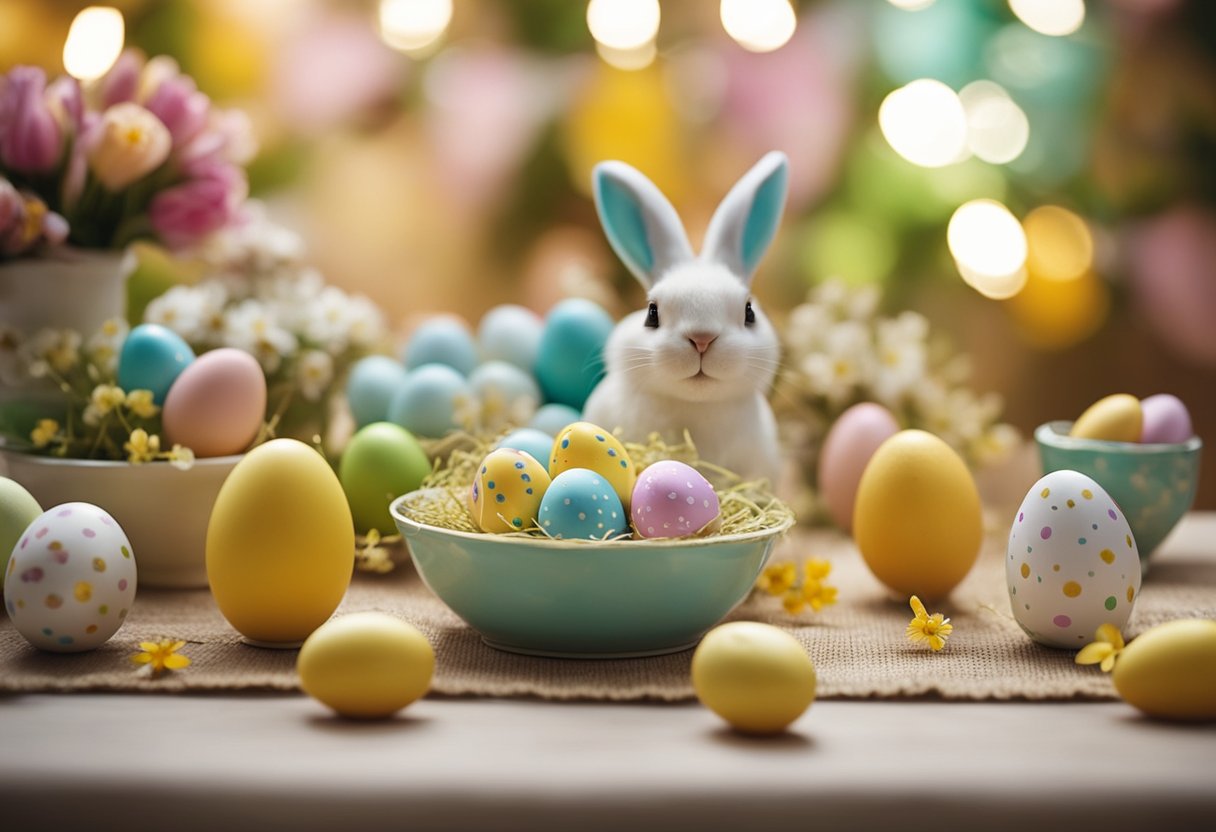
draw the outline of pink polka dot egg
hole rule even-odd
[[[1109,623],[1123,630],[1131,614],[1141,583],[1141,568],[1136,543],[1122,510],[1101,486],[1085,474],[1065,469],[1048,473],[1029,490],[1012,523],[1005,561],[1008,592],[1014,619],[1033,640],[1052,647],[1078,649],[1093,640],[1099,625]]]
[[[136,564],[129,540],[117,522],[104,510],[90,503],[76,502],[54,506],[35,519],[19,538],[8,564],[3,596],[10,619],[18,632],[35,647],[54,652],[81,652],[95,649],[107,641],[121,626],[131,608],[136,593]]]
[[[720,503],[712,485],[692,467],[679,461],[664,460],[653,463],[640,473],[632,493],[631,516],[636,536],[644,538],[678,538],[710,533],[720,526]]]

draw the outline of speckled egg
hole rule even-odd
[[[624,447],[610,432],[589,422],[580,421],[567,426],[557,434],[550,457],[549,472],[554,477],[565,471],[578,468],[595,471],[605,478],[623,506],[628,512],[637,475],[635,468]]]
[[[1121,629],[1127,624],[1140,589],[1141,571],[1136,544],[1124,515],[1105,490],[1092,479],[1076,471],[1060,470],[1045,475],[1030,489],[1012,524],[1005,563],[1010,602],[1015,619],[1033,640],[1049,646],[1077,649],[1092,640],[1097,627],[1107,622]]]
[[[624,534],[628,530],[627,514],[619,498],[606,478],[594,471],[572,467],[554,477],[541,503],[539,519],[541,528],[548,536],[558,539],[584,539],[605,540]]]
[[[675,460],[663,460],[650,465],[639,474],[632,494],[631,514],[635,531],[638,536],[648,538],[670,538],[685,537],[710,532],[719,524],[720,516],[719,500],[711,484],[691,466]]]
[[[30,524],[12,552],[4,589],[5,605],[15,628],[35,647],[54,652],[82,652],[101,646],[123,625],[136,593],[136,565],[130,542],[118,523],[105,511],[89,503],[77,502],[55,506],[42,514]]]
[[[489,453],[483,460],[469,492],[469,508],[475,524],[483,531],[497,533],[525,530],[535,525],[544,495],[550,486],[550,477],[542,464],[529,454],[512,448],[499,448]]]

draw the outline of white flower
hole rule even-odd
[[[891,409],[898,408],[904,398],[926,377],[928,361],[926,339],[928,331],[928,321],[922,316],[913,312],[905,312],[896,318],[879,321],[876,330],[876,358],[873,391],[877,400]]]
[[[823,351],[809,354],[803,358],[800,369],[806,375],[812,392],[827,398],[832,404],[840,404],[851,398],[859,386],[868,383],[873,373],[872,367],[874,359],[868,330],[864,325],[853,321],[844,321],[832,325],[825,334]]]
[[[319,401],[324,395],[333,379],[333,361],[331,355],[321,350],[312,349],[304,351],[300,356],[297,366],[297,378],[301,393],[307,401]]]
[[[824,342],[826,331],[835,323],[827,307],[811,303],[796,306],[790,314],[785,333],[786,342],[790,350],[796,355],[819,349]]]
[[[283,359],[294,355],[298,347],[296,336],[281,327],[263,303],[250,299],[226,310],[224,318],[224,343],[250,353],[257,359],[267,374],[273,374],[281,366]]]
[[[82,336],[74,330],[45,328],[40,330],[20,348],[23,358],[27,362],[30,375],[37,377],[45,377],[51,369],[61,375],[71,371],[79,362]]]
[[[339,354],[345,350],[349,341],[350,319],[350,304],[347,295],[340,289],[331,286],[325,288],[306,307],[308,311],[304,334],[310,341],[319,345],[332,354]]]
[[[348,309],[349,331],[349,340],[351,345],[360,349],[367,349],[376,346],[384,339],[386,332],[386,323],[380,309],[367,296],[355,295],[349,299]]]
[[[173,287],[149,303],[144,314],[144,321],[161,325],[174,331],[188,342],[195,343],[205,342],[209,323],[211,292],[204,288],[180,285]]]
[[[91,336],[85,346],[91,361],[105,373],[111,375],[116,371],[119,356],[124,342],[131,329],[124,316],[107,319],[98,331]]]
[[[839,303],[845,318],[856,321],[866,321],[872,318],[876,311],[881,298],[881,293],[879,287],[875,285],[867,285],[855,290]]]
[[[973,441],[969,446],[968,451],[972,458],[980,465],[996,464],[1005,461],[1021,441],[1021,435],[1018,430],[1009,424],[999,423],[994,425]]]

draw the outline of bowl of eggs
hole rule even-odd
[[[1103,398],[1085,411],[1075,422],[1055,421],[1040,425],[1034,433],[1045,473],[1066,469],[1082,473],[1099,483],[1122,509],[1137,544],[1143,571],[1147,572],[1150,557],[1195,501],[1203,440],[1192,432],[1190,417],[1179,399],[1165,394],[1140,400],[1122,393]]]
[[[741,483],[719,491],[691,463],[665,457],[670,449],[625,448],[610,432],[581,421],[559,431],[543,461],[527,451],[502,445],[454,455],[422,488],[394,499],[390,511],[424,583],[492,647],[516,653],[573,658],[603,658],[657,655],[689,649],[749,594],[777,539],[794,524],[792,511],[756,486]]]

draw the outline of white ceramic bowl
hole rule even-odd
[[[82,501],[102,507],[118,521],[130,540],[138,569],[137,579],[140,586],[181,588],[206,587],[205,542],[210,514],[221,485],[242,455],[198,459],[188,471],[180,470],[163,461],[136,465],[124,462],[50,458],[0,449],[0,473],[22,484],[45,510],[65,502]]]

